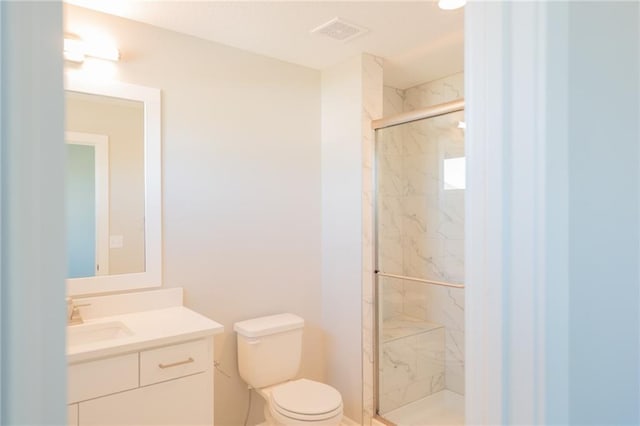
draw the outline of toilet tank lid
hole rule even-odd
[[[302,328],[304,325],[304,319],[294,314],[285,313],[284,314],[280,314],[251,319],[235,323],[234,330],[239,334],[246,337],[259,337]]]

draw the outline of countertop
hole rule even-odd
[[[224,332],[224,326],[183,306],[176,306],[167,308],[100,317],[85,321],[84,325],[115,322],[122,322],[133,334],[96,342],[67,346],[67,362],[72,364],[115,355],[133,352],[153,347],[168,345],[176,343],[215,335]],[[68,328],[82,327],[83,325],[72,325]]]

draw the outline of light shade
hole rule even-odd
[[[462,7],[466,5],[466,0],[439,0],[438,5],[441,9],[446,10],[452,10],[457,9]]]
[[[120,55],[119,50],[113,46],[105,44],[90,44],[80,39],[72,38],[64,38],[64,56],[65,60],[82,63],[87,56],[102,59],[113,61],[119,61]]]

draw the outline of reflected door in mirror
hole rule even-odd
[[[89,145],[67,144],[66,205],[67,241],[68,277],[73,278],[92,276],[98,273],[100,266],[97,260],[96,233],[95,170],[95,148]]]
[[[115,275],[145,272],[145,119],[144,102],[99,95],[66,91],[67,120],[66,125],[69,155],[67,188],[68,192],[67,213],[69,278],[82,278],[100,275]]]

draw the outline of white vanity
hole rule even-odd
[[[182,289],[174,288],[163,290],[99,297],[83,298],[81,310],[84,324],[68,326],[68,425],[213,425],[213,336],[224,331],[221,325],[182,306]]]
[[[81,73],[68,72],[66,76],[67,198],[68,317],[67,338],[68,380],[68,425],[213,425],[213,397],[214,381],[213,335],[224,331],[221,325],[183,306],[182,288],[162,289],[161,150],[161,93],[158,89],[118,82],[89,80]]]

